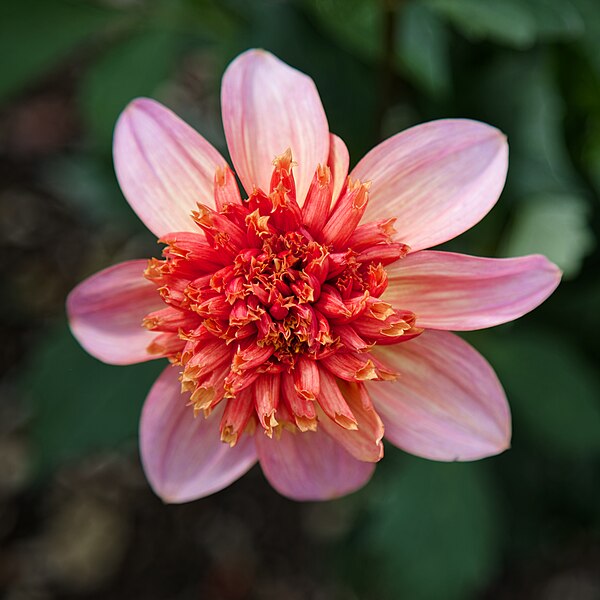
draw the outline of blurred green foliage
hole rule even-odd
[[[135,365],[127,370],[103,364],[88,355],[65,328],[61,327],[56,331],[50,332],[47,339],[36,350],[31,357],[26,384],[35,405],[36,422],[33,431],[37,445],[36,468],[43,472],[57,467],[63,462],[99,449],[112,449],[120,442],[133,439],[136,434],[140,411],[144,397],[153,382],[160,373],[162,366],[154,362]],[[57,356],[62,364],[57,372]]]
[[[333,130],[348,142],[353,163],[384,136],[423,120],[456,116],[479,118],[500,127],[508,136],[511,152],[509,179],[501,201],[489,217],[467,234],[447,246],[455,251],[495,256],[543,252],[565,270],[565,283],[543,308],[515,324],[467,337],[489,357],[505,386],[514,412],[514,447],[506,455],[474,465],[437,464],[410,458],[390,448],[372,484],[357,496],[361,517],[335,550],[337,570],[366,598],[472,599],[515,561],[527,562],[541,547],[560,548],[589,533],[600,544],[600,516],[597,477],[600,460],[600,384],[598,377],[600,322],[599,252],[596,243],[599,219],[600,165],[600,4],[595,0],[257,0],[180,0],[116,1],[21,0],[0,3],[0,103],[8,108],[55,78],[73,86],[82,144],[61,148],[41,161],[38,180],[104,242],[88,250],[76,279],[145,247],[142,231],[117,193],[110,163],[111,132],[119,112],[134,96],[150,95],[169,103],[225,152],[217,108],[220,75],[229,60],[249,46],[265,47],[316,79]],[[33,405],[36,463],[45,471],[94,450],[130,443],[135,436],[141,403],[160,365],[120,368],[101,365],[78,348],[62,322],[39,340],[23,372],[22,385]],[[570,533],[546,525],[558,519]]]
[[[346,574],[356,578],[356,584],[367,597],[400,598],[404,596],[416,600],[458,599],[466,597],[474,590],[481,589],[496,572],[499,555],[499,531],[502,525],[499,520],[493,483],[480,464],[445,464],[426,461],[412,457],[400,461],[397,451],[388,452],[384,477],[377,477],[367,498],[365,520],[349,550],[349,566],[354,568]],[[378,573],[378,578],[364,580],[361,566],[366,564]]]
[[[17,92],[24,86],[37,78],[43,77],[91,36],[100,35],[110,26],[114,18],[111,10],[90,3],[58,2],[45,2],[41,0],[25,0],[17,2],[3,2],[0,7],[0,51],[4,57],[0,82],[0,101]]]
[[[547,455],[568,456],[582,460],[600,456],[600,407],[598,392],[600,388],[599,374],[586,356],[570,341],[550,331],[542,333],[534,330],[526,333],[521,331],[490,337],[488,343],[484,340],[478,345],[496,368],[501,380],[510,392],[511,404],[517,426],[524,429],[516,431],[517,440],[521,435],[539,446],[539,452]]]
[[[104,146],[108,146],[112,139],[112,130],[117,119],[124,106],[134,97],[151,95],[172,70],[178,54],[179,39],[174,31],[150,30],[131,36],[115,46],[88,70],[82,82],[81,99],[85,119],[90,131]],[[146,62],[152,65],[152,69],[138,68]]]

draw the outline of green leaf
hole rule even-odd
[[[351,549],[355,566],[365,563],[377,565],[374,579],[365,583],[370,586],[370,597],[395,598],[408,598],[415,600],[458,600],[467,597],[486,583],[493,574],[498,551],[498,519],[493,490],[480,464],[437,463],[406,456],[400,464],[388,455],[385,467],[387,477],[377,479],[372,483],[368,519],[363,532]],[[360,568],[361,578],[370,570]]]
[[[536,22],[528,8],[527,3],[517,0],[422,0],[439,14],[449,20],[466,36],[475,40],[486,39],[518,48],[530,47],[536,41]]]
[[[582,158],[588,175],[598,194],[600,194],[600,109],[596,114],[592,114],[591,111],[587,111],[588,124],[585,125],[587,130],[583,141],[582,154]],[[600,105],[600,97],[598,99]]]
[[[600,381],[597,373],[584,355],[563,336],[546,333],[515,334],[490,337],[479,344],[497,372],[506,389],[513,413],[514,445],[526,436],[549,455],[563,454],[578,458],[600,455]]]
[[[600,347],[598,343],[598,334],[600,330],[600,312],[598,308],[600,304],[600,280],[592,268],[587,279],[583,277],[574,285],[563,291],[559,306],[554,306],[554,315],[559,316],[564,314],[575,315],[585,315],[585,318],[573,320],[573,333],[581,347],[590,349],[594,353],[592,360],[600,361]]]
[[[307,4],[319,21],[322,27],[332,35],[341,46],[371,61],[379,59],[382,53],[381,31],[382,25],[382,17],[379,3],[368,0],[308,0]]]
[[[395,68],[427,93],[438,95],[447,92],[450,85],[449,57],[447,43],[447,32],[443,23],[428,7],[417,1],[399,5],[396,15],[396,47],[394,59]],[[381,60],[383,52],[384,5],[370,0],[308,0],[307,4],[323,28],[344,48],[371,63]]]
[[[450,85],[450,71],[448,41],[447,32],[443,23],[428,7],[419,3],[409,3],[398,13],[399,27],[397,50],[398,61],[401,67],[412,80],[425,91],[434,95],[440,95],[448,92]]]
[[[585,23],[581,13],[572,1],[568,0],[527,0],[528,7],[532,14],[536,24],[537,39],[552,40],[573,39],[583,35],[585,28]]]
[[[567,278],[575,277],[580,271],[584,257],[591,252],[595,245],[595,238],[589,223],[591,209],[583,198],[573,195],[543,195],[524,202],[520,205],[514,221],[507,235],[504,237],[500,252],[501,256],[517,256],[534,253],[544,254],[561,268]]]
[[[486,109],[485,117],[498,126],[507,134],[511,156],[508,184],[518,197],[526,198],[541,193],[572,193],[578,181],[565,144],[564,119],[565,108],[551,63],[542,52],[532,52],[524,56],[513,55],[501,59],[486,70],[474,93],[480,94],[479,101]]]
[[[43,164],[42,177],[45,185],[86,219],[91,222],[101,225],[110,224],[114,225],[116,217],[120,225],[126,226],[130,224],[132,230],[138,229],[139,219],[131,209],[124,199],[117,182],[112,165],[112,161],[102,160],[94,156],[80,154],[75,156],[67,155],[59,156]]]
[[[50,335],[36,350],[27,369],[22,375],[22,386],[30,399],[34,418],[32,437],[38,470],[44,472],[58,466],[65,461],[76,458],[97,450],[114,449],[125,442],[135,439],[141,406],[154,380],[165,366],[162,360],[126,367],[119,367],[106,365],[89,356],[77,343],[65,324]]]
[[[0,1],[0,54],[3,58],[0,79],[0,102],[4,101],[34,79],[45,74],[78,46],[84,44],[95,34],[102,30],[118,13],[95,6],[91,3],[63,0],[28,0],[10,1]]]
[[[83,80],[81,91],[84,116],[92,133],[100,143],[109,149],[115,123],[120,113],[131,99],[141,96],[153,95],[157,89],[169,76],[180,50],[179,38],[175,30],[150,30],[140,32],[114,47],[95,64],[91,66]]]
[[[218,44],[234,36],[239,35],[238,24],[228,10],[227,4],[221,0],[181,0],[181,6],[177,10],[177,29],[197,37],[212,41]],[[163,0],[172,12],[174,0]]]
[[[585,24],[584,33],[580,41],[581,47],[594,67],[596,73],[600,75],[600,10],[598,10],[598,4],[597,0],[573,0],[582,15]]]

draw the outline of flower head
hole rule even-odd
[[[166,108],[148,98],[133,101],[119,119],[115,134],[115,165],[121,187],[132,207],[164,246],[163,258],[122,263],[88,278],[69,295],[68,308],[73,333],[90,353],[111,364],[128,364],[165,356],[170,362],[149,393],[142,415],[140,437],[142,459],[149,481],[166,501],[182,502],[210,494],[230,484],[258,461],[274,488],[294,499],[324,499],[346,494],[365,484],[383,453],[382,435],[405,451],[437,460],[471,460],[502,452],[510,441],[510,416],[504,393],[491,367],[471,346],[446,330],[479,329],[512,320],[534,308],[552,293],[560,278],[559,270],[541,255],[499,260],[423,250],[459,235],[482,218],[498,199],[507,173],[507,143],[502,133],[485,124],[467,120],[443,120],[420,125],[386,140],[366,155],[348,176],[349,155],[342,141],[330,132],[314,82],[265,51],[244,52],[229,67],[223,79],[222,100],[224,126],[233,165],[246,193],[242,196],[232,169],[210,144]]]

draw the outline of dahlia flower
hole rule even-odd
[[[162,259],[130,260],[99,272],[72,290],[67,302],[71,329],[85,350],[104,362],[122,365],[166,357],[170,362],[149,392],[140,419],[141,460],[152,489],[167,502],[184,502],[211,494],[231,484],[258,461],[266,478],[279,493],[297,500],[322,500],[347,494],[365,485],[383,454],[382,438],[412,454],[440,461],[473,460],[500,453],[509,446],[511,423],[505,394],[492,368],[476,350],[448,330],[475,330],[517,319],[544,301],[559,284],[560,270],[541,255],[499,260],[425,250],[455,237],[475,224],[493,207],[505,183],[508,150],[505,135],[489,125],[467,119],[438,120],[411,128],[377,145],[348,174],[349,154],[342,140],[331,132],[314,81],[267,52],[253,49],[237,57],[224,73],[221,98],[224,129],[235,174],[217,150],[167,108],[150,99],[136,99],[122,112],[115,129],[114,156],[117,176],[128,203],[164,247]]]

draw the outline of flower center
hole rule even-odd
[[[194,410],[209,413],[220,402],[227,403],[221,426],[223,440],[234,444],[243,430],[252,430],[258,420],[268,434],[281,424],[302,430],[317,428],[317,405],[342,427],[354,428],[352,412],[337,399],[332,406],[331,393],[321,395],[320,368],[337,378],[351,382],[394,377],[369,351],[374,345],[402,342],[419,334],[412,312],[397,310],[379,298],[388,285],[385,266],[403,257],[409,248],[392,240],[393,220],[359,225],[368,203],[368,185],[348,179],[333,208],[331,175],[328,168],[318,168],[302,208],[296,200],[290,151],[276,159],[269,194],[257,188],[242,202],[233,173],[227,168],[218,171],[215,178],[215,209],[201,204],[191,215],[199,229],[197,233],[172,233],[159,240],[166,244],[163,261],[151,259],[145,276],[155,283],[167,307],[145,317],[144,326],[159,333],[148,351],[164,355],[182,368],[182,390],[190,393]]]
[[[261,237],[263,245],[259,248],[249,248],[237,255],[225,281],[216,285],[215,290],[224,292],[232,307],[229,320],[234,336],[250,324],[255,323],[257,333],[256,342],[259,347],[272,348],[274,359],[293,366],[294,357],[303,352],[317,358],[334,342],[324,320],[319,328],[319,317],[312,307],[313,303],[319,299],[321,286],[325,280],[328,252],[326,248],[308,237],[308,232],[272,232],[267,230]]]

